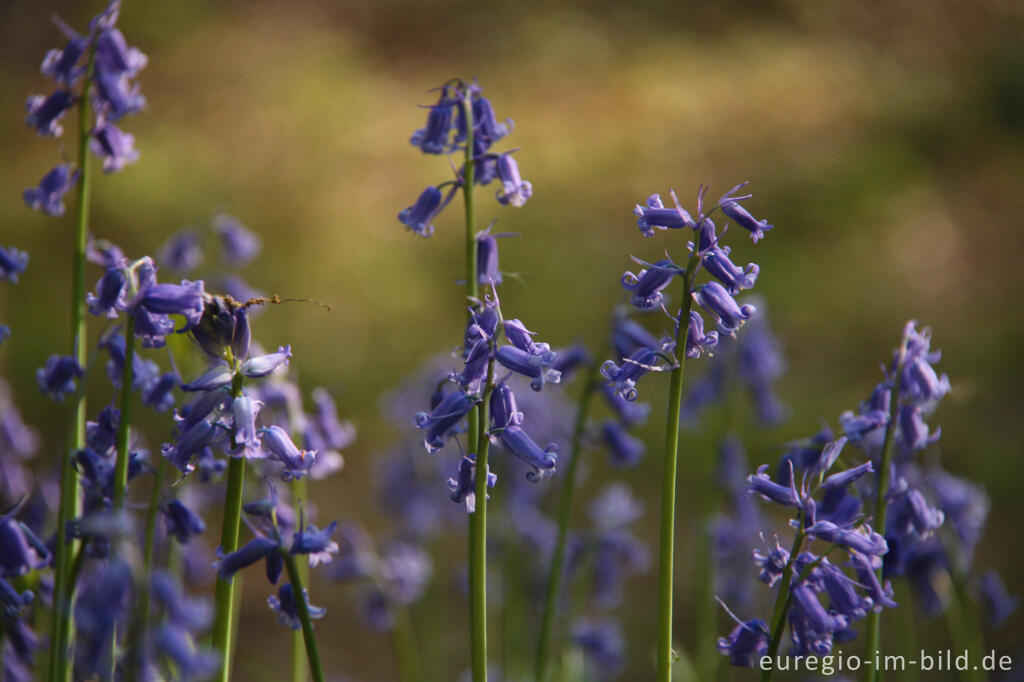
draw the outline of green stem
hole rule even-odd
[[[887,505],[886,498],[889,490],[891,461],[895,437],[895,431],[898,415],[900,390],[903,366],[906,354],[908,338],[905,331],[896,359],[889,399],[889,413],[880,457],[875,504],[875,512],[872,524],[878,533],[885,533]],[[871,611],[867,617],[865,641],[866,645],[865,660],[875,660],[875,656],[880,650],[881,612]],[[880,674],[876,666],[867,666],[863,675],[864,682],[875,682],[880,679]],[[876,572],[880,582],[882,579],[882,566]]]
[[[308,661],[314,682],[324,682],[325,678],[308,609],[307,598],[304,590],[302,578],[295,560],[295,557],[282,548],[280,552],[284,560],[291,584],[297,612],[302,625],[302,632]]]
[[[797,518],[798,528],[782,577],[773,612],[771,624],[771,637],[768,651],[766,656],[771,658],[772,664],[766,670],[762,670],[761,682],[769,682],[774,671],[774,662],[778,652],[785,626],[785,618],[790,602],[790,592],[792,567],[801,550],[802,544],[805,538],[803,513],[799,513]]]
[[[422,678],[422,669],[412,621],[408,608],[404,606],[396,606],[394,610],[395,622],[393,637],[400,682],[420,682]]]
[[[239,573],[227,579],[218,576],[215,589],[215,614],[211,644],[224,657],[219,678],[220,682],[229,682],[231,670],[233,634],[237,612],[236,587],[241,578]],[[221,538],[221,550],[225,555],[237,550],[238,546],[245,472],[245,458],[240,456],[229,459]],[[237,398],[241,395],[243,374],[235,373],[232,383],[232,397]]]
[[[71,617],[74,583],[70,581],[71,559],[78,543],[68,541],[66,530],[68,520],[78,516],[81,503],[76,474],[72,462],[73,454],[85,445],[86,403],[84,389],[73,394],[71,405],[71,423],[68,452],[61,461],[60,488],[55,565],[54,621],[51,642],[49,678],[51,682],[63,682],[70,679],[72,667],[69,649],[73,636],[74,625]],[[77,188],[77,200],[72,267],[71,313],[70,318],[71,354],[83,368],[87,363],[86,293],[85,272],[91,180],[88,145],[92,126],[89,113],[89,95],[95,52],[95,45],[90,46],[81,95],[78,101],[78,141],[77,148],[80,176]]]
[[[475,510],[470,516],[471,549],[470,564],[472,675],[473,682],[487,682],[487,551],[486,543],[487,529],[487,491],[489,440],[487,425],[490,395],[493,389],[494,361],[493,355],[489,361],[487,379],[480,408],[480,418],[477,435],[476,450]]]
[[[133,367],[135,343],[134,318],[128,315],[125,330],[125,346],[124,365],[121,378],[120,414],[116,439],[116,456],[113,487],[113,507],[115,511],[123,511],[128,474],[128,452],[132,401],[131,396],[133,377]]]
[[[592,396],[597,386],[597,364],[591,364],[588,370],[578,403],[576,418],[571,444],[568,469],[563,479],[559,501],[557,521],[558,526],[556,542],[548,574],[545,601],[535,667],[535,682],[544,682],[550,657],[550,647],[559,597],[561,592],[566,541],[573,504],[573,500],[581,455],[581,445]]]
[[[686,341],[692,301],[692,289],[697,261],[696,248],[682,277],[684,286],[676,333],[676,352],[678,363],[671,372],[663,464],[659,551],[658,634],[656,660],[658,682],[671,682],[673,658],[672,644],[673,636],[673,621],[674,525],[679,436],[679,428]]]
[[[309,675],[306,657],[304,652],[303,633],[295,630],[292,634],[291,670],[291,682],[306,682]],[[293,501],[297,504],[301,502],[304,506],[307,502],[308,486],[306,477],[294,479],[291,484]],[[305,582],[309,580],[309,566],[307,562],[303,562],[297,566],[301,580]]]

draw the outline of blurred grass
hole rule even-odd
[[[427,242],[403,231],[394,217],[426,184],[450,177],[446,160],[416,153],[406,139],[422,122],[428,89],[453,75],[478,76],[500,115],[515,117],[517,157],[536,194],[521,211],[503,208],[481,196],[479,219],[524,236],[502,242],[502,264],[526,280],[506,286],[502,303],[554,344],[602,339],[629,253],[648,259],[680,244],[670,235],[643,241],[628,209],[649,194],[674,188],[689,205],[698,182],[712,185],[712,197],[743,180],[752,180],[752,209],[777,227],[756,249],[735,238],[736,260],[761,264],[758,292],[766,299],[792,368],[779,387],[793,409],[793,422],[751,443],[751,462],[769,461],[770,445],[807,434],[866,397],[906,318],[931,325],[954,389],[934,421],[943,425],[942,458],[949,470],[984,481],[994,505],[979,561],[1001,567],[1012,592],[1024,592],[1019,572],[1023,419],[1021,278],[1024,157],[1024,52],[1020,3],[721,3],[710,5],[583,3],[272,3],[127,1],[121,21],[126,36],[151,56],[141,79],[150,110],[126,122],[143,155],[137,166],[97,182],[93,230],[137,255],[151,253],[179,227],[205,225],[215,208],[231,211],[264,237],[266,251],[243,275],[261,290],[330,302],[333,312],[300,303],[278,306],[259,317],[255,330],[265,345],[294,344],[294,368],[304,386],[325,385],[340,393],[342,410],[361,428],[344,475],[313,488],[323,516],[352,516],[375,526],[369,481],[373,455],[394,438],[376,411],[377,396],[427,357],[457,341],[463,313],[459,307],[461,211],[454,205],[437,221],[437,235]],[[56,161],[52,140],[35,140],[22,124],[23,97],[46,87],[37,64],[59,37],[46,18],[55,11],[78,26],[96,9],[91,3],[11,2],[0,8],[0,52],[8,74],[0,83],[0,122],[3,243],[30,250],[33,260],[21,284],[0,290],[0,317],[16,334],[0,351],[0,367],[15,386],[27,420],[40,426],[51,452],[64,419],[34,388],[34,369],[65,345],[70,222],[31,214],[18,197]],[[363,679],[390,679],[391,673],[368,663],[390,654],[388,641],[358,627],[349,598],[320,584],[312,594],[332,612],[319,626],[329,667]],[[246,677],[272,680],[285,667],[287,643],[265,611],[262,587],[246,589]],[[632,586],[638,592],[630,620],[647,635],[654,574]],[[995,649],[1015,654],[1024,633],[1019,617],[992,639]],[[684,458],[713,457],[712,433],[691,434]],[[650,487],[657,468],[653,458],[627,477],[641,492]],[[657,443],[664,419],[657,402],[647,435]],[[651,492],[647,521],[653,531],[656,503]],[[646,652],[636,651],[632,663],[644,671]]]

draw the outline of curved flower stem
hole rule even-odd
[[[908,332],[905,331],[894,365],[888,418],[880,458],[873,524],[878,533],[885,533],[887,505],[886,498],[889,490],[891,461],[895,437],[895,431],[898,414],[902,372],[907,350]],[[881,612],[872,610],[867,617],[865,641],[865,659],[873,661],[880,648]],[[866,666],[863,678],[864,682],[874,682],[880,678],[876,666]],[[883,579],[881,565],[876,572],[880,582]]]
[[[66,529],[68,520],[77,516],[81,503],[76,474],[72,462],[73,453],[83,447],[85,440],[86,406],[85,391],[75,392],[71,402],[71,426],[69,432],[69,449],[60,463],[60,493],[58,511],[57,540],[54,559],[55,567],[54,616],[51,642],[49,676],[50,682],[61,682],[70,679],[72,668],[69,649],[74,627],[71,617],[74,583],[70,581],[71,559],[77,543],[69,543]],[[78,142],[77,147],[80,176],[77,192],[77,200],[72,267],[71,313],[70,317],[71,353],[83,368],[87,363],[87,343],[85,266],[88,232],[91,178],[88,146],[91,129],[89,95],[96,46],[90,45],[81,96],[78,101]]]
[[[475,510],[470,516],[471,550],[469,573],[470,577],[472,672],[473,682],[487,682],[487,554],[486,540],[487,532],[487,490],[489,441],[488,428],[489,401],[494,385],[494,360],[493,355],[488,364],[487,380],[481,404],[476,446]]]
[[[230,680],[234,623],[236,612],[236,584],[241,577],[237,574],[225,580],[218,576],[215,591],[215,615],[211,642],[214,649],[220,652],[223,657],[223,662],[218,680],[225,682]],[[225,497],[220,548],[225,555],[237,550],[238,546],[246,461],[243,455],[229,458],[227,484]],[[237,399],[241,394],[243,374],[236,373],[232,383],[232,397]]]
[[[125,330],[125,346],[124,365],[121,377],[120,415],[116,437],[116,456],[113,485],[113,507],[116,512],[124,509],[125,494],[128,475],[128,451],[130,431],[131,405],[131,395],[133,379],[133,367],[135,343],[134,329],[135,325],[134,317],[128,315]]]
[[[771,636],[767,656],[774,660],[778,652],[785,626],[785,618],[791,596],[790,591],[791,580],[789,579],[795,559],[799,555],[805,536],[804,529],[803,516],[801,512],[797,518],[799,526],[785,567],[773,611],[771,625]],[[774,671],[774,664],[767,669],[762,670],[761,682],[769,682]]]
[[[309,614],[307,600],[303,585],[302,578],[295,560],[295,557],[282,548],[280,552],[283,558],[290,580],[298,614],[302,627],[302,632],[308,661],[311,673],[315,682],[324,682],[325,679],[311,620]]]
[[[544,682],[550,655],[550,647],[562,584],[566,540],[572,509],[583,436],[592,396],[598,385],[597,378],[597,364],[591,364],[587,372],[578,403],[576,419],[571,443],[569,465],[563,480],[559,498],[556,541],[548,574],[545,602],[535,665],[535,682]]]
[[[663,467],[659,551],[658,635],[656,659],[658,682],[671,682],[673,661],[672,638],[675,504],[679,435],[679,426],[686,344],[692,300],[692,288],[696,273],[697,253],[695,249],[682,276],[684,285],[676,332],[676,352],[678,363],[671,372]]]

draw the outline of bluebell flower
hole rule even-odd
[[[46,136],[59,137],[64,133],[59,121],[74,104],[75,99],[71,92],[64,90],[57,90],[48,96],[36,95],[30,96],[26,102],[26,125],[35,128],[37,136]]]
[[[401,605],[409,605],[419,599],[423,594],[433,574],[433,564],[430,554],[416,544],[408,541],[390,542],[380,555],[377,570],[377,581],[389,600]]]
[[[455,381],[469,393],[479,394],[486,380],[489,362],[491,358],[490,345],[488,341],[481,339],[474,344],[465,358],[465,362],[462,373],[452,374],[451,379]]]
[[[757,473],[749,476],[747,482],[749,491],[760,495],[766,499],[785,506],[800,507],[803,499],[792,481],[788,486],[773,482],[767,473],[768,465],[764,464],[757,469]]]
[[[520,426],[523,422],[524,416],[517,406],[515,395],[509,386],[504,382],[499,382],[492,391],[490,398],[490,417],[492,426],[497,429],[502,429],[514,426]]]
[[[695,311],[690,312],[687,332],[685,354],[687,358],[698,358],[703,354],[709,352],[718,345],[719,339],[718,332],[712,331],[705,333],[704,328],[704,321],[701,315]]]
[[[477,250],[477,262],[478,282],[482,285],[492,284],[501,285],[503,280],[499,265],[499,251],[496,237],[502,235],[493,235],[489,230],[477,232],[476,238]]]
[[[103,122],[94,129],[90,143],[90,149],[103,160],[102,168],[105,173],[114,173],[137,161],[140,153],[135,149],[135,137],[131,134],[123,131],[113,123]]]
[[[617,421],[605,420],[602,424],[602,433],[603,439],[609,450],[610,461],[614,466],[623,467],[631,467],[638,464],[646,449],[645,444],[640,440],[631,436]]]
[[[730,251],[727,246],[725,249],[717,248],[712,248],[701,258],[701,263],[707,271],[724,285],[730,294],[737,295],[744,289],[751,289],[755,284],[759,271],[759,266],[754,263],[750,263],[742,269],[736,266],[729,258]]]
[[[88,421],[86,425],[86,435],[85,442],[88,448],[105,457],[114,451],[120,415],[120,411],[112,406],[107,406],[101,412],[95,421]]]
[[[448,479],[447,483],[449,488],[450,498],[455,502],[465,504],[467,512],[473,513],[475,509],[476,465],[475,455],[471,453],[460,459],[456,477]],[[497,482],[497,475],[488,470],[487,487],[492,490]]]
[[[414,422],[417,428],[426,430],[424,444],[429,452],[436,452],[444,446],[448,438],[458,430],[462,421],[468,413],[476,404],[476,399],[458,390],[454,390],[445,394],[443,398],[433,409],[430,413],[420,412],[415,415]]]
[[[479,93],[479,88],[470,87],[473,91],[472,105],[475,133],[475,139],[479,139],[489,147],[504,137],[508,135],[511,125],[511,119],[504,122],[498,122],[492,104]]]
[[[128,46],[126,41],[120,30],[114,27],[108,27],[98,33],[96,40],[96,47],[95,60],[97,69],[118,73],[122,73],[130,77],[134,76],[148,64],[148,57],[137,48]]]
[[[448,200],[443,200],[442,193],[437,187],[429,186],[421,194],[414,204],[402,210],[398,215],[399,221],[421,237],[431,237],[435,229],[431,222],[440,213],[450,200],[451,193]]]
[[[206,447],[212,445],[223,436],[223,432],[215,425],[205,420],[200,420],[181,433],[176,443],[172,444],[165,443],[162,448],[162,455],[166,458],[183,474],[191,473],[195,467],[194,460]]]
[[[266,537],[258,536],[239,549],[220,558],[213,566],[222,580],[229,580],[240,570],[265,559],[267,563],[267,574],[271,584],[276,584],[282,569],[281,559],[277,542]]]
[[[645,206],[637,204],[633,213],[638,216],[638,226],[643,235],[647,237],[652,237],[655,229],[678,229],[686,227],[696,228],[696,224],[688,212],[676,203],[676,208],[665,208],[659,194],[653,194],[648,197]]]
[[[755,549],[751,555],[754,563],[760,570],[757,579],[770,587],[774,586],[783,576],[790,557],[789,551],[782,547],[776,538],[774,547],[765,552]]]
[[[0,345],[6,342],[10,337],[12,333],[11,329],[8,325],[0,324]]]
[[[127,73],[101,69],[96,69],[94,76],[96,108],[106,120],[115,121],[127,115],[137,113],[146,107],[146,98],[141,94],[139,86],[131,82],[130,77]]]
[[[46,567],[51,563],[51,554],[45,546],[26,525],[14,519],[12,515],[18,511],[16,509],[0,517],[0,579],[12,579]]]
[[[719,330],[731,335],[753,315],[756,309],[752,304],[739,305],[722,285],[714,281],[709,281],[693,292],[693,297],[697,303],[717,319]]]
[[[260,430],[261,442],[263,448],[271,458],[281,463],[284,468],[281,475],[284,480],[300,479],[306,475],[315,462],[316,451],[299,450],[285,430],[275,424],[271,426]]]
[[[522,207],[532,195],[532,186],[530,182],[522,180],[517,163],[511,154],[503,154],[498,157],[496,164],[497,177],[502,181],[502,189],[496,193],[496,197],[502,205],[511,205],[515,207]]]
[[[235,374],[227,364],[216,364],[193,381],[182,384],[181,389],[186,392],[210,392],[230,385]]]
[[[244,227],[240,221],[232,216],[225,214],[220,214],[214,220],[213,227],[220,240],[222,257],[226,263],[232,266],[242,266],[252,261],[262,251],[262,239],[256,234]]]
[[[290,554],[301,554],[308,555],[310,567],[314,567],[319,564],[326,564],[331,562],[333,556],[339,552],[339,544],[331,539],[338,525],[336,521],[331,523],[322,530],[311,524],[301,529],[293,535],[293,542],[289,550]]]
[[[425,153],[436,154],[446,154],[454,150],[454,146],[451,141],[452,136],[453,110],[456,105],[456,101],[450,98],[445,90],[443,90],[438,104],[428,107],[428,116],[426,126],[414,132],[410,139],[410,143]]]
[[[561,376],[557,370],[552,369],[550,365],[555,359],[553,353],[539,355],[535,355],[514,346],[504,345],[498,348],[495,354],[495,359],[503,366],[512,371],[532,379],[531,388],[536,391],[540,391],[546,383],[559,383]]]
[[[62,402],[64,394],[71,393],[76,390],[75,380],[83,375],[83,370],[74,357],[53,355],[48,358],[44,368],[37,369],[37,382],[42,392],[58,402]]]
[[[927,479],[931,491],[937,504],[955,532],[960,555],[965,559],[970,559],[977,544],[980,540],[991,504],[990,500],[981,485],[953,475],[937,467],[928,472]]]
[[[109,359],[106,365],[106,373],[112,384],[116,387],[120,386],[122,373],[124,369],[126,346],[123,335],[115,334],[101,341],[101,347],[108,352]],[[159,369],[154,361],[146,359],[136,352],[133,356],[132,365],[132,390],[138,390],[143,389],[159,379]]]
[[[571,627],[570,636],[573,642],[582,649],[586,659],[593,663],[597,675],[612,675],[624,666],[625,658],[625,642],[620,628],[616,622],[611,620],[606,620],[595,622],[584,620],[579,620]]]
[[[191,538],[205,532],[206,526],[202,519],[179,500],[175,498],[166,504],[161,506],[161,510],[164,514],[165,528],[168,535],[175,538],[182,544],[187,544]]]
[[[119,310],[123,310],[127,306],[126,289],[127,282],[123,269],[119,267],[108,268],[97,284],[95,292],[87,294],[87,303],[91,314],[98,316],[104,316],[110,319],[116,319]]]
[[[754,619],[744,622],[739,622],[728,636],[719,638],[717,648],[720,653],[729,656],[731,665],[742,667],[752,667],[768,652],[770,635],[767,624],[759,619]]]
[[[170,236],[157,253],[157,259],[162,265],[176,272],[186,273],[198,267],[203,262],[203,253],[199,234],[194,229],[186,228]]]
[[[29,260],[29,254],[14,247],[4,247],[0,246],[0,281],[8,281],[12,283],[17,283],[19,276],[26,271]]]
[[[548,477],[554,474],[558,451],[557,444],[551,443],[543,449],[533,441],[523,429],[517,426],[511,426],[498,432],[495,439],[503,448],[520,458],[533,469],[527,476],[530,480],[535,481]]]
[[[298,611],[298,607],[294,595],[294,591],[291,583],[285,583],[278,589],[278,594],[269,596],[267,600],[268,606],[275,612],[279,614],[277,622],[293,630],[300,630],[302,626]],[[309,604],[307,590],[303,588],[302,593],[309,619],[321,619],[325,614],[327,609]]]
[[[470,307],[470,317],[465,333],[463,349],[463,357],[467,359],[474,347],[480,341],[488,342],[495,336],[499,319],[498,312],[494,306],[487,304],[480,310]]]
[[[34,210],[41,210],[51,216],[56,217],[62,216],[66,210],[63,201],[63,197],[78,181],[80,173],[69,164],[62,164],[55,167],[42,178],[38,187],[25,190],[23,196],[25,203]]]
[[[612,361],[605,361],[600,370],[603,377],[609,381],[619,395],[629,401],[636,400],[637,394],[635,387],[637,379],[652,371],[662,371],[662,367],[658,365],[659,361],[664,361],[663,356],[651,348],[639,348],[628,357],[624,359],[621,365],[617,365]]]
[[[194,281],[182,280],[181,284],[155,284],[147,288],[142,295],[141,306],[145,307],[148,311],[157,315],[180,315],[186,318],[187,324],[183,329],[198,324],[203,314],[204,308],[204,285],[202,281]]]
[[[582,344],[577,343],[571,346],[559,349],[553,362],[551,367],[560,373],[563,380],[569,378],[578,368],[589,366],[593,361],[593,357],[587,348]]]
[[[80,64],[81,59],[89,43],[89,38],[78,35],[68,29],[69,41],[63,49],[52,49],[47,52],[41,65],[41,73],[67,88],[72,87],[85,72],[85,67]]]
[[[684,274],[684,270],[668,259],[664,259],[651,264],[633,257],[634,261],[647,267],[638,274],[628,271],[621,278],[622,286],[632,292],[631,303],[641,310],[648,310],[662,305],[663,297],[662,291],[670,284],[675,276]]]
[[[261,378],[270,375],[282,366],[287,365],[292,355],[290,344],[283,347],[279,347],[276,352],[260,356],[255,356],[242,363],[240,370],[242,374],[249,378]]]
[[[550,349],[550,345],[546,343],[535,343],[532,338],[536,333],[528,330],[519,319],[504,320],[503,327],[505,338],[514,346],[520,350],[530,354],[542,357],[546,363],[550,364],[555,361],[555,354]]]
[[[774,227],[765,220],[756,220],[739,202],[750,196],[733,197],[736,192],[747,184],[743,183],[732,189],[720,198],[719,206],[724,213],[741,227],[751,233],[752,240],[755,244],[763,237],[765,232],[770,230]]]
[[[232,438],[238,452],[232,452],[232,454],[242,454],[247,458],[252,458],[258,456],[256,452],[260,446],[260,442],[257,431],[256,418],[262,403],[253,399],[244,393],[232,399]]]

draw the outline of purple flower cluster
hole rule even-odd
[[[57,19],[56,24],[67,40],[65,47],[49,50],[42,63],[41,72],[55,83],[56,88],[50,95],[31,95],[26,102],[26,123],[40,136],[59,137],[63,135],[62,119],[75,106],[84,106],[87,98],[92,110],[92,127],[89,131],[89,147],[103,162],[103,170],[109,173],[118,171],[139,159],[134,138],[114,123],[127,115],[141,111],[147,103],[134,79],[147,63],[146,55],[130,45],[116,25],[120,11],[120,0],[112,0],[104,11],[92,19],[84,36]],[[58,165],[46,174],[37,187],[24,191],[25,203],[52,216],[61,216],[65,211],[63,197],[80,178],[80,170],[66,163]]]
[[[520,207],[532,196],[532,184],[522,179],[517,163],[512,154],[515,150],[499,153],[492,152],[490,147],[510,133],[512,121],[499,121],[490,102],[482,94],[482,89],[478,84],[454,80],[440,86],[438,102],[429,106],[426,126],[415,131],[409,142],[427,154],[451,154],[462,149],[474,170],[472,184],[485,186],[496,180],[502,185],[495,193],[499,204]],[[400,212],[397,219],[408,229],[424,237],[430,237],[434,231],[433,220],[451,201],[458,187],[466,185],[469,169],[464,164],[458,172],[455,180],[427,187],[413,204]],[[445,195],[441,189],[450,184],[451,188]]]
[[[653,263],[633,258],[643,269],[636,273],[629,271],[622,276],[622,285],[630,294],[630,303],[642,312],[660,308],[671,321],[675,333],[653,343],[648,339],[629,353],[619,353],[620,362],[608,361],[602,366],[602,374],[621,395],[629,400],[636,399],[636,380],[651,371],[667,371],[678,363],[676,347],[680,340],[680,329],[685,326],[682,354],[687,358],[696,358],[713,351],[719,344],[719,334],[732,336],[755,312],[754,305],[737,303],[734,297],[755,284],[760,268],[752,263],[741,269],[730,260],[731,249],[720,245],[718,232],[710,216],[717,208],[753,235],[755,243],[770,226],[764,221],[755,221],[739,203],[752,195],[734,196],[746,183],[736,186],[721,197],[718,203],[705,213],[704,204],[707,188],[702,187],[698,192],[697,219],[680,206],[673,192],[674,208],[667,208],[657,194],[651,195],[644,205],[637,205],[634,210],[643,236],[653,236],[655,229],[665,230],[687,228],[693,232],[693,241],[688,244],[690,255],[687,267],[680,266],[668,257]],[[705,331],[705,318],[685,301],[675,316],[666,307],[666,290],[678,276],[685,282],[685,293],[716,322],[719,331]],[[701,285],[696,285],[696,276],[702,267],[713,278]]]

